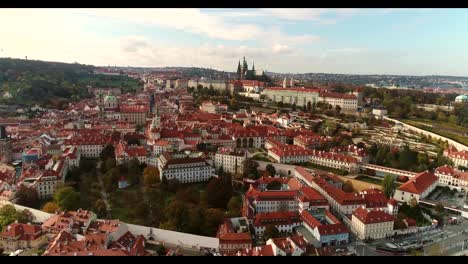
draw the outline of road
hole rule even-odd
[[[103,180],[103,176],[100,170],[101,165],[101,161],[98,161],[96,171],[98,179],[100,185],[100,189],[101,197],[105,204],[107,209],[107,217],[108,219],[112,219],[111,213],[111,205],[109,202],[107,194],[105,191]]]

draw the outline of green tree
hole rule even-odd
[[[149,187],[153,186],[160,181],[159,172],[160,171],[156,168],[149,166],[145,168],[143,172],[143,177],[145,186]]]
[[[434,208],[437,213],[441,215],[442,213],[443,215],[444,210],[445,210],[443,205],[441,203],[437,203],[439,204],[436,204],[435,208]]]
[[[102,162],[106,162],[109,158],[115,159],[115,149],[113,145],[109,144],[103,148],[103,149],[100,154],[100,159]]]
[[[34,222],[36,218],[35,217],[32,213],[32,212],[27,209],[23,210],[18,210],[16,211],[17,215],[16,217],[19,223],[21,223],[25,224]]]
[[[395,177],[391,175],[386,175],[383,180],[382,185],[382,189],[387,198],[391,198],[396,188]]]
[[[343,186],[342,188],[344,192],[350,193],[354,192],[354,188],[352,182],[349,180],[347,180]]]
[[[59,205],[61,209],[66,211],[69,210],[75,210],[79,208],[80,206],[80,194],[77,192],[71,187],[62,187],[58,189],[57,189],[54,195],[54,201]]]
[[[108,158],[105,162],[105,171],[101,171],[103,172],[106,172],[116,167],[116,162],[115,158]]]
[[[105,203],[102,199],[97,199],[95,203],[93,208],[95,212],[98,216],[99,217],[105,217],[107,214],[107,207]]]
[[[215,236],[219,226],[223,221],[225,215],[223,211],[219,209],[215,208],[210,208],[205,210],[205,218],[203,230],[207,236]]]
[[[42,211],[49,213],[55,213],[60,209],[59,205],[54,202],[48,202],[43,206]]]
[[[226,183],[220,178],[212,178],[208,184],[206,188],[207,198],[207,203],[213,207],[216,208],[226,208],[227,203],[228,203],[232,195],[232,186],[230,183]]]
[[[158,244],[156,248],[156,252],[158,255],[159,256],[165,256],[166,254],[166,247],[165,249],[164,245],[160,244]]]
[[[228,212],[229,217],[237,217],[241,215],[242,202],[242,198],[239,196],[233,196],[229,201],[227,206]]]

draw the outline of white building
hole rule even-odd
[[[363,240],[368,238],[375,239],[382,239],[392,234],[394,225],[394,217],[391,215],[381,210],[373,210],[360,207],[353,212],[351,221],[352,231],[358,238]]]
[[[451,148],[444,150],[444,155],[450,158],[453,162],[455,167],[457,167],[461,166],[467,168],[468,168],[468,150],[458,151],[455,149]]]
[[[432,173],[428,171],[424,171],[415,176],[408,181],[402,185],[396,190],[393,198],[400,203],[406,202],[409,203],[412,199],[416,199],[417,203],[421,199],[425,198],[426,196],[434,190],[437,185],[438,181],[438,177],[437,177]]]
[[[337,153],[326,152],[324,151],[312,150],[311,158],[310,161],[311,163],[336,169],[344,170],[352,173],[354,172],[358,172],[359,168],[359,164],[358,160],[354,157]]]
[[[320,92],[319,100],[325,103],[330,104],[334,107],[338,106],[344,111],[354,112],[357,111],[358,103],[357,97],[353,94],[337,93],[326,92],[322,92],[321,94]]]
[[[268,156],[269,156],[279,163],[299,163],[308,162],[312,157],[312,151],[303,147],[294,145],[279,145],[281,146],[276,146],[268,149]]]
[[[215,155],[215,166],[216,170],[222,167],[225,172],[229,172],[233,175],[243,175],[245,166],[247,160],[245,151],[234,151],[230,148],[220,148]]]
[[[468,186],[468,172],[460,171],[455,169],[455,168],[446,165],[437,168],[434,173],[438,178],[438,181],[439,185],[451,187],[449,188],[453,189],[458,189],[456,190],[466,189]]]
[[[188,157],[182,158],[177,158],[173,157],[170,153],[164,153],[158,157],[158,167],[161,177],[166,177],[167,180],[176,179],[181,183],[200,182],[205,182],[209,180],[213,177],[214,173],[214,169],[207,163],[206,159],[202,158],[192,158]]]

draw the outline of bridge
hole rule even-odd
[[[387,167],[371,164],[361,164],[361,170],[364,169],[375,170],[373,171],[389,174],[399,176],[406,176],[410,178],[411,178],[417,175],[418,173],[402,170]]]

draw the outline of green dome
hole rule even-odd
[[[464,101],[468,102],[468,95],[460,95],[456,97],[455,100],[455,101],[460,102],[466,102]]]
[[[105,102],[116,102],[117,100],[117,98],[115,96],[111,95],[107,95],[104,99]]]

